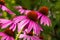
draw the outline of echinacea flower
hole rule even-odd
[[[38,13],[39,16],[38,19],[40,19],[40,23],[49,26],[51,25],[51,20],[48,18],[47,14],[48,15],[48,8],[46,6],[44,6],[40,8],[37,13]],[[39,13],[38,13],[39,12]]]
[[[43,40],[41,39],[37,36],[28,34],[27,35],[25,31],[23,34],[20,34],[19,38],[25,40]]]
[[[19,33],[21,29],[25,27],[26,27],[27,24],[27,31],[28,29],[27,33],[29,33],[33,28],[34,33],[38,35],[39,33],[40,35],[40,31],[44,31],[43,30],[39,24],[37,22],[37,18],[38,16],[35,11],[32,11],[30,12],[26,15],[22,17],[27,17],[24,19],[19,23],[18,24],[18,31]],[[21,18],[21,17],[20,16],[20,18]]]
[[[0,34],[1,40],[14,40],[14,32],[8,29],[7,28],[4,32],[0,32]]]

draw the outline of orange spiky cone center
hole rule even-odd
[[[5,1],[4,0],[0,0],[0,4],[3,5],[5,5]]]
[[[30,13],[29,11],[27,15],[28,17],[28,18],[34,21],[36,21],[38,16],[36,12],[34,11],[30,11]]]
[[[14,37],[14,32],[8,28],[3,32],[6,34],[10,36]]]
[[[38,11],[43,14],[47,16],[48,14],[48,7],[44,6],[40,8],[39,9]]]

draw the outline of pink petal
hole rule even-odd
[[[48,27],[49,26],[51,25],[51,22],[49,18],[47,17],[46,19]]]
[[[11,20],[10,22],[8,22],[2,25],[1,29],[2,27],[2,29],[7,27],[11,24],[12,24]]]
[[[18,16],[13,19],[14,23],[18,23],[20,21],[27,18],[25,17],[27,16]]]
[[[50,19],[46,16],[43,15],[41,18],[41,24],[45,23],[43,24],[49,26],[51,25],[51,23]]]
[[[32,10],[25,10],[25,14],[26,14]]]
[[[11,36],[11,40],[14,40],[13,36],[12,38]]]
[[[33,36],[32,35],[31,40],[35,40],[37,39]]]
[[[2,10],[5,11],[7,9],[3,4],[2,6]]]
[[[16,30],[16,24],[14,24],[13,32],[14,31]]]
[[[18,10],[23,8],[21,7],[23,6],[14,6],[14,8]]]
[[[44,30],[40,27],[42,26],[40,26],[36,23],[33,23],[34,27],[33,28],[36,35],[37,33],[37,35],[41,33],[39,32]]]
[[[15,14],[13,12],[3,5],[2,6],[2,10],[8,12],[10,14]]]
[[[27,30],[27,34],[28,33],[32,30],[33,26],[33,22],[31,20],[30,22]]]
[[[24,38],[25,36],[25,34],[22,34],[18,37],[20,38]]]
[[[31,37],[31,40],[35,40],[36,39]]]
[[[44,16],[42,17],[44,22],[43,22],[45,26],[47,23],[46,16]]]
[[[10,30],[15,31],[16,27],[16,24],[13,23],[10,27],[9,29],[12,29]]]
[[[6,39],[7,40],[11,40],[11,37],[8,36]]]
[[[15,13],[8,9],[5,11],[8,12],[10,14],[15,14]]]
[[[40,37],[35,36],[33,37],[37,40],[42,40],[38,38]]]
[[[23,40],[26,40],[28,38],[24,37]]]
[[[6,34],[2,32],[0,32],[0,36],[4,36],[2,37],[6,36]]]
[[[23,14],[25,10],[24,9],[20,9],[19,11],[22,15]]]
[[[44,23],[44,19],[45,19],[42,15],[41,19],[40,23],[41,22],[42,25]]]
[[[8,37],[6,36],[5,36],[0,39],[3,40],[4,40]]]
[[[27,36],[27,40],[30,40],[32,38],[28,37]]]
[[[10,21],[11,20],[4,19],[0,19],[0,23],[6,23]]]
[[[41,19],[39,18],[43,15],[42,14],[36,11],[36,12],[38,15],[38,19]]]
[[[14,24],[12,24],[9,29],[12,30],[14,28]]]
[[[24,28],[25,25],[29,23],[30,20],[26,19],[24,20],[19,23],[18,24],[18,32],[23,28]]]

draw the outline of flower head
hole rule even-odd
[[[36,12],[34,11],[29,12],[27,14],[28,18],[34,21],[36,21],[38,16]]]
[[[30,35],[27,35],[25,31],[23,35],[22,33],[19,37],[19,38],[23,38],[23,40],[43,40],[38,37],[39,36],[32,35],[34,36]]]
[[[26,25],[28,25],[27,28],[28,32],[27,30],[28,34],[33,28],[34,33],[38,35],[40,32],[40,31],[44,31],[43,30],[39,24],[37,23],[37,19],[38,15],[33,11],[29,12],[26,16],[23,16],[27,18],[23,19],[19,24],[18,22],[18,33],[21,29],[22,28],[26,27]],[[33,15],[34,15],[34,16],[33,17]],[[20,18],[21,18],[21,17],[20,16]]]
[[[48,7],[44,6],[38,9],[38,11],[44,15],[48,15]]]
[[[37,13],[38,13],[39,16],[38,19],[41,19],[40,22],[42,24],[49,26],[51,25],[51,21],[48,17],[47,14],[48,16],[48,8],[45,6],[44,6],[40,8]]]
[[[5,1],[4,0],[0,0],[0,4],[3,5],[5,5]]]
[[[2,37],[1,40],[14,40],[14,32],[8,29],[7,28],[4,32],[0,32],[0,36]]]

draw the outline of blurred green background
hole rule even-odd
[[[52,22],[52,26],[51,27],[43,26],[44,31],[43,31],[41,35],[43,35],[44,39],[42,40],[60,40],[60,0],[5,0],[5,3],[7,7],[15,13],[15,14],[20,15],[18,11],[13,8],[13,6],[17,6],[20,5],[30,10],[38,10],[39,8],[39,7],[43,6],[47,6],[49,9],[49,15]]]

